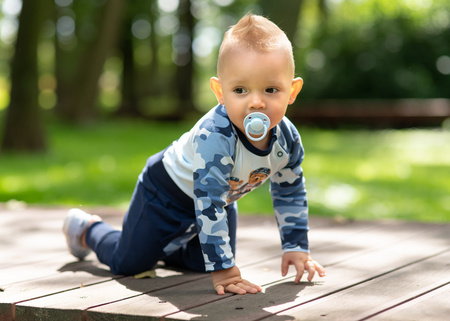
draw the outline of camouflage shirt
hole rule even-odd
[[[298,132],[292,123],[285,117],[272,131],[269,149],[260,151],[250,143],[242,132],[233,125],[228,117],[224,106],[219,105],[212,109],[188,132],[170,146],[164,153],[162,161],[167,172],[177,186],[185,193],[193,199],[198,232],[207,271],[214,271],[230,268],[235,264],[229,241],[228,228],[225,207],[259,186],[269,179],[275,214],[280,233],[283,251],[296,251],[309,252],[307,235],[308,209],[302,169],[300,165],[305,155]]]

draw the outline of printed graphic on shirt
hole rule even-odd
[[[252,171],[249,175],[248,180],[246,183],[238,178],[232,177],[229,179],[230,189],[227,201],[228,204],[238,200],[246,194],[250,192],[254,189],[262,185],[265,181],[270,175],[271,171],[269,168],[262,167]]]

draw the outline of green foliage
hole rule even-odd
[[[448,170],[450,163],[450,152],[448,148],[450,132],[438,130],[337,131],[300,128],[307,155],[303,164],[309,197],[310,211],[313,215],[325,215],[356,219],[392,218],[428,221],[450,221],[450,179]],[[161,150],[193,125],[188,123],[152,123],[140,121],[107,121],[87,127],[75,127],[54,123],[49,128],[52,150],[46,155],[0,155],[0,203],[14,199],[32,204],[76,206],[112,206],[126,209],[138,176],[148,156]],[[267,184],[239,201],[240,212],[248,214],[269,214],[273,211]]]
[[[162,123],[122,122],[108,122],[90,127],[72,127],[61,124],[51,124],[50,133],[52,150],[44,155],[2,155],[0,159],[0,202],[16,199],[29,203],[69,205],[92,205],[125,206],[129,200],[138,176],[145,163],[148,156],[164,148],[182,132],[188,129],[185,125],[172,126]]]
[[[411,1],[369,0],[367,1],[343,1],[338,5],[330,5],[327,17],[320,24],[318,17],[306,19],[301,23],[298,43],[302,49],[297,51],[298,72],[305,80],[305,86],[301,97],[318,99],[323,98],[349,98],[378,99],[450,97],[450,56],[450,8],[447,1]],[[306,13],[313,13],[311,8],[306,7]]]
[[[450,187],[448,169],[450,157],[450,152],[446,146],[450,136],[450,132],[415,130],[403,130],[401,131],[380,131],[376,132],[364,131],[327,131],[317,132],[309,137],[308,132],[303,136],[307,152],[304,167],[309,183],[311,213],[327,211],[329,214],[360,219],[375,218],[394,218],[437,221],[450,220]]]

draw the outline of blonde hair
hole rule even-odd
[[[217,72],[220,78],[220,70],[222,70],[223,58],[228,54],[239,49],[253,50],[259,52],[269,52],[278,50],[287,56],[292,71],[294,74],[294,62],[292,45],[284,32],[275,24],[266,18],[261,16],[249,13],[239,20],[237,24],[233,26],[225,33],[224,38],[220,47],[217,66]]]

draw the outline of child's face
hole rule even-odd
[[[257,174],[254,174],[249,177],[249,184],[255,184],[262,181],[266,178],[267,178],[267,174],[261,173]]]
[[[215,78],[211,78],[211,87],[215,94],[220,104],[224,105],[231,120],[242,132],[245,132],[243,121],[246,116],[251,113],[256,111],[264,113],[270,118],[271,128],[275,127],[282,119],[285,114],[288,105],[293,103],[302,86],[303,82],[301,78],[292,79],[292,68],[289,64],[288,58],[279,51],[264,52],[264,53],[248,50],[237,50],[232,54],[228,54],[224,59],[222,68],[219,79]]]

